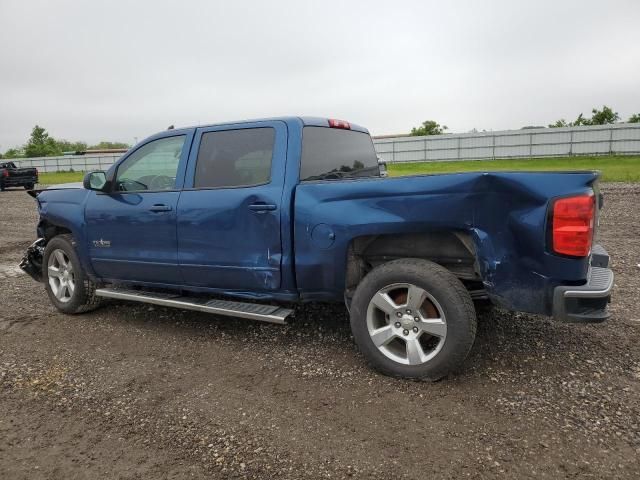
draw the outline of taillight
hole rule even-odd
[[[554,252],[559,254],[578,257],[584,257],[590,254],[594,228],[595,206],[595,198],[593,194],[557,199],[553,204],[552,217],[552,247]]]
[[[329,127],[333,128],[337,128],[350,130],[350,126],[349,122],[342,120],[334,119],[330,119],[328,120],[329,124]]]
[[[4,178],[5,177],[8,177],[9,175],[8,170],[3,170],[2,174]]]

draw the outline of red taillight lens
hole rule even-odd
[[[342,120],[333,119],[329,119],[328,121],[331,128],[337,128],[350,130],[350,126],[349,122]]]
[[[9,175],[8,171],[7,170],[3,170],[2,174],[4,177],[8,177]]]
[[[580,257],[589,255],[591,248],[594,227],[595,205],[595,199],[594,194],[557,199],[553,205],[552,228],[552,241],[553,251],[559,254]]]

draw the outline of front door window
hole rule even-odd
[[[176,188],[175,184],[179,162],[186,136],[180,135],[159,139],[148,143],[137,150],[126,159],[118,168],[115,185],[116,190],[130,192],[172,190]]]

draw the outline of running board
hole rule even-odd
[[[257,304],[215,299],[187,297],[176,294],[151,292],[137,290],[114,288],[100,288],[95,291],[96,295],[100,297],[148,303],[161,306],[178,308],[203,312],[220,315],[237,317],[280,324],[284,324],[286,317],[291,314],[293,310],[271,305]]]

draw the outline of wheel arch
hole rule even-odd
[[[86,243],[84,240],[84,233],[80,227],[65,222],[61,219],[53,219],[46,217],[41,217],[37,227],[37,231],[38,237],[45,240],[44,246],[52,239],[61,235],[71,235],[73,239],[73,244],[81,264],[85,272],[93,281],[97,280],[88,256],[88,251]]]
[[[349,292],[353,292],[357,286],[367,273],[377,266],[387,262],[403,258],[418,258],[431,261],[444,267],[456,276],[471,289],[480,288],[482,282],[476,248],[472,236],[469,232],[453,230],[442,230],[429,232],[363,235],[353,238],[348,244],[345,277],[345,290],[349,297]]]
[[[38,224],[37,228],[38,238],[44,238],[47,243],[53,238],[57,236],[65,234],[69,234],[73,235],[72,230],[66,226],[54,223],[46,219],[41,219]]]

